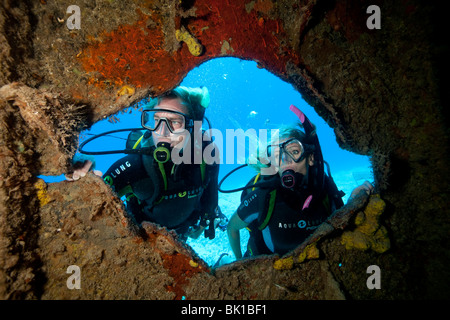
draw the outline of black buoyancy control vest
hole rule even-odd
[[[333,179],[326,175],[325,175],[323,191],[321,195],[321,199],[317,199],[314,203],[322,203],[330,214],[344,205],[342,198],[345,194],[338,189]],[[262,230],[268,222],[273,211],[277,192],[280,185],[276,176],[262,178],[268,180],[273,180],[274,182],[272,187],[261,188],[264,190],[264,196],[259,198],[261,202],[260,208],[264,208],[264,211],[260,213],[258,221],[259,221],[259,229]],[[258,175],[250,180],[247,186],[256,183],[259,179]],[[241,195],[241,202],[248,193],[250,189],[246,189]],[[303,203],[300,199],[296,200],[299,201]]]
[[[250,232],[251,238],[249,242],[249,248],[254,255],[265,254],[271,254],[273,249],[280,254],[284,254],[293,249],[304,240],[337,209],[343,206],[342,198],[342,193],[338,190],[332,179],[325,175],[324,191],[321,198],[308,205],[304,205],[308,202],[309,193],[296,194],[292,191],[286,189],[277,184],[277,178],[273,179],[274,183],[274,187],[262,188],[256,187],[259,194],[259,206],[260,210],[258,218],[255,222],[248,226]],[[270,228],[270,236],[263,237],[262,232],[266,227]],[[257,183],[258,177],[251,179],[248,185]],[[250,195],[250,192],[243,192],[241,200]],[[265,242],[268,238],[273,247],[269,249]],[[274,212],[277,212],[276,217],[272,217]]]
[[[162,165],[155,162],[153,157],[143,155],[143,161],[146,173],[153,181],[153,185],[157,186],[151,197],[141,198],[143,212],[147,219],[169,228],[175,228],[198,219],[200,207],[200,202],[204,189],[208,182],[205,176],[206,173],[202,173],[202,165],[196,164],[184,165],[186,164],[175,165],[170,161]],[[132,188],[135,190],[135,194],[139,197],[140,189],[145,194],[145,186],[136,186]]]
[[[112,187],[119,197],[127,196],[127,207],[135,217],[137,221],[148,220],[169,228],[173,228],[197,218],[193,216],[200,206],[200,199],[207,184],[209,175],[204,164],[199,165],[195,164],[186,165],[182,164],[174,167],[171,161],[167,162],[162,170],[151,155],[144,155],[130,154],[116,161],[103,176],[105,182]]]
[[[280,187],[278,190],[271,218],[265,221],[266,226],[269,230],[269,235],[264,236],[264,243],[270,242],[272,247],[271,250],[280,254],[284,254],[292,250],[301,243],[318,228],[318,226],[326,220],[330,213],[324,203],[318,203],[313,207],[309,207],[302,209],[303,204],[307,201],[307,194],[298,194],[294,196],[292,191]],[[261,234],[260,229],[256,232]]]

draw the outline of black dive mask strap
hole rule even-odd
[[[314,128],[312,124],[303,112],[295,106],[291,104],[290,109],[299,119],[303,126],[306,135],[308,139],[312,139],[312,142],[314,146],[314,167],[315,174],[312,174],[312,172],[308,172],[309,177],[308,180],[309,187],[317,189],[317,191],[322,192],[324,185],[324,162],[322,153],[320,145],[317,134],[312,135]]]

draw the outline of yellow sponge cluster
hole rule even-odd
[[[34,186],[36,190],[38,199],[41,207],[47,204],[50,200],[49,196],[47,194],[47,186],[43,179],[38,179],[38,180],[34,185]]]
[[[359,212],[355,219],[356,229],[353,231],[347,231],[343,233],[341,243],[348,249],[354,248],[362,250],[366,250],[371,249],[378,253],[382,253],[386,251],[390,248],[390,242],[386,228],[380,224],[379,219],[385,208],[385,202],[377,195],[372,195],[364,212]]]
[[[198,267],[200,265],[198,263],[192,260],[190,260],[189,263],[190,266],[194,268]]]
[[[177,40],[181,42],[185,42],[188,47],[190,53],[195,56],[199,56],[201,55],[203,51],[203,47],[196,38],[189,33],[184,27],[180,27],[182,28],[178,30],[177,29],[175,35]]]
[[[279,270],[288,270],[293,268],[295,262],[296,263],[301,263],[305,261],[305,260],[318,259],[319,257],[319,250],[316,245],[316,243],[311,243],[313,244],[308,245],[300,254],[297,258],[294,258],[294,256],[291,256],[286,258],[278,259],[274,264],[274,269]]]
[[[126,95],[130,96],[134,94],[135,93],[135,89],[133,87],[126,85],[125,85],[120,89],[118,90],[117,95],[118,96]]]
[[[292,256],[289,257],[276,260],[273,267],[277,270],[287,270],[292,269],[294,264],[294,260]]]
[[[300,263],[301,263],[306,260],[318,259],[319,257],[319,250],[316,245],[316,243],[311,243],[313,244],[308,245],[298,257],[297,262]]]

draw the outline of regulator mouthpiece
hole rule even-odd
[[[154,159],[159,163],[165,163],[170,160],[170,155],[171,153],[170,148],[171,150],[170,143],[166,142],[159,142],[154,152]]]
[[[281,182],[283,187],[288,188],[292,188],[295,186],[296,182],[296,173],[292,170],[287,170],[283,172],[281,176]]]

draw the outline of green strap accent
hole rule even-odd
[[[253,182],[253,184],[257,184],[256,183],[258,180],[261,174],[262,173],[258,173],[255,178]],[[255,187],[253,187],[252,190],[253,192],[255,189]]]
[[[125,195],[131,193],[133,193],[132,187],[129,185],[126,186],[117,192],[119,198],[120,198]]]
[[[263,230],[267,225],[268,224],[274,209],[276,196],[276,189],[270,192],[270,198],[269,202],[268,211],[265,219],[261,226],[258,227],[259,230]]]
[[[163,178],[164,186],[164,191],[168,190],[167,189],[167,179],[163,163],[158,162],[158,165]]]
[[[202,162],[200,166],[201,171],[201,175],[202,183],[203,184],[205,180],[205,174],[206,164],[203,159]]]
[[[143,134],[136,142],[133,147],[132,149],[136,149],[140,143],[144,136]]]
[[[138,201],[140,203],[139,199],[138,199],[134,193],[129,193],[125,200],[126,201],[128,201],[126,202],[130,201],[131,198],[135,197]]]
[[[161,203],[164,198],[164,196],[161,196],[160,199],[155,202],[154,201],[154,205],[156,205],[160,203]]]

